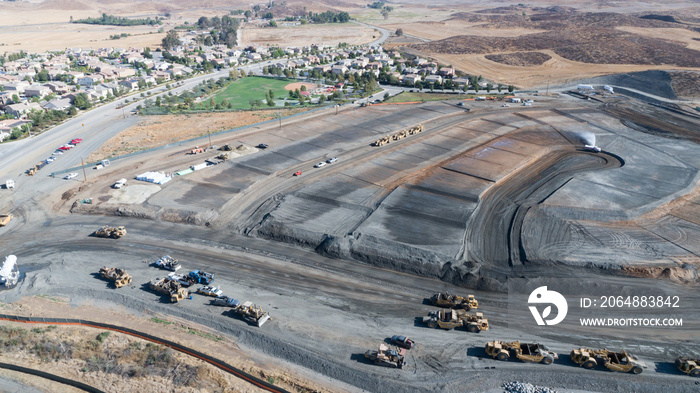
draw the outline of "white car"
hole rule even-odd
[[[52,154],[57,155],[61,155],[64,153],[60,150],[57,150]]]
[[[326,163],[324,162],[321,162],[317,163],[315,166],[314,164],[314,168],[320,168],[326,165]]]
[[[333,157],[333,158],[328,159],[326,162],[330,164],[334,163],[338,161],[338,158],[337,157]]]
[[[69,180],[77,177],[78,175],[78,173],[70,173],[64,177],[65,180]]]
[[[218,297],[223,295],[223,292],[218,287],[212,286],[203,286],[198,288],[196,292],[203,295],[208,296]]]

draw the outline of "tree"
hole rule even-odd
[[[398,28],[395,33],[395,35],[401,37],[399,36],[403,36],[403,30],[400,28]]]
[[[87,97],[86,93],[80,93],[75,96],[75,97],[72,104],[76,107],[80,109],[87,109],[91,107],[91,104],[88,97]]]
[[[159,107],[161,106],[161,98],[162,97],[158,96],[155,101],[155,105]]]
[[[389,16],[389,11],[386,6],[385,8],[382,8],[382,10],[380,12],[384,19],[387,20]]]
[[[176,46],[181,45],[181,40],[180,42],[178,34],[175,30],[171,30],[167,32],[165,37],[163,38],[162,43],[163,48],[167,50],[171,49]]]
[[[244,15],[246,19],[251,19],[249,18],[253,15],[251,11],[250,10],[246,10],[244,13]]]
[[[503,87],[502,84],[499,83],[497,87],[497,91],[500,93],[501,92]]]
[[[490,93],[490,92],[493,88],[493,85],[491,83],[487,83],[486,88],[487,92]]]
[[[319,97],[318,104],[320,105],[324,104],[326,100],[325,94],[324,96],[323,94]]]
[[[241,69],[240,74],[241,77],[244,78],[247,76],[246,72],[244,72],[246,71]]]
[[[273,99],[274,97],[274,93],[272,89],[271,88],[268,92],[270,98]]]
[[[390,95],[387,91],[384,95],[384,101],[388,100],[390,97]]]
[[[307,90],[306,85],[302,85],[300,89],[301,91],[305,91]]]
[[[19,96],[17,94],[13,94],[12,97],[12,102],[15,103],[19,103],[20,101]]]
[[[514,89],[514,86],[513,85],[509,85],[508,87],[508,91],[509,93],[513,93]]]

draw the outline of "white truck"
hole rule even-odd
[[[127,179],[123,178],[119,180],[111,187],[115,189],[120,189],[126,185],[127,181]]]
[[[5,185],[6,189],[13,189],[15,187],[15,183],[14,180],[10,179],[7,179]]]

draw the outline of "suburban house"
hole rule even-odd
[[[24,93],[26,97],[38,97],[42,98],[52,93],[50,88],[43,85],[35,84],[25,87]]]
[[[84,76],[77,79],[77,83],[80,85],[85,86],[91,86],[95,84],[98,84],[104,81],[104,77],[102,75],[98,74],[92,74],[90,75]]]
[[[53,81],[55,82],[50,82],[43,85],[47,87],[54,93],[60,95],[68,93],[68,92],[73,90],[72,86],[70,86],[67,84],[63,82],[57,81]]]
[[[332,67],[331,71],[334,75],[343,74],[348,71],[347,67],[343,65],[337,65]]]
[[[313,68],[313,71],[323,73],[331,71],[332,67],[333,66],[325,64],[323,65],[318,65]]]
[[[425,77],[425,81],[428,83],[433,84],[441,84],[442,82],[442,77],[438,75],[430,75]]]
[[[411,85],[421,81],[421,76],[417,74],[406,74],[408,75],[404,75],[403,81],[407,84],[411,84]]]
[[[455,72],[454,68],[447,67],[443,67],[439,69],[439,75],[440,75],[444,77],[453,77],[455,73]]]
[[[58,98],[45,102],[41,105],[43,109],[48,110],[68,110],[71,106],[71,100],[68,98]]]
[[[139,88],[138,83],[138,79],[132,78],[130,78],[119,82],[119,84],[125,87],[126,87],[127,91],[137,91]]]
[[[19,118],[23,116],[30,111],[35,110],[41,111],[42,109],[38,103],[23,102],[17,104],[7,105],[5,108],[5,112],[8,114]]]

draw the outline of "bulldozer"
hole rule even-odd
[[[222,151],[232,151],[233,149],[233,147],[229,144],[225,144],[219,149]]]
[[[249,323],[253,323],[260,327],[266,322],[271,319],[268,312],[264,312],[261,307],[253,304],[249,301],[246,301],[245,303],[232,306],[232,312],[239,315],[244,320]]]
[[[558,355],[545,346],[537,343],[525,344],[518,341],[511,342],[493,341],[485,344],[485,350],[487,354],[496,359],[503,361],[508,360],[511,355],[524,362],[529,362],[542,363],[547,365],[552,364],[555,359],[558,359]]]
[[[132,282],[132,277],[124,269],[113,267],[102,267],[99,272],[102,278],[109,280],[114,282],[115,287],[118,288],[128,285]]]
[[[218,159],[225,161],[229,159],[229,154],[227,153],[222,153],[215,157]]]
[[[700,359],[696,358],[684,357],[678,357],[675,361],[676,367],[682,372],[694,377],[700,377]]]
[[[171,278],[159,278],[149,281],[149,287],[154,291],[170,296],[170,301],[174,303],[184,299],[190,294],[187,289],[182,287],[179,282],[169,279]]]
[[[478,302],[473,295],[469,295],[466,297],[455,295],[450,294],[447,292],[441,292],[436,294],[435,294],[430,298],[430,302],[434,305],[441,307],[458,308],[462,308],[468,311],[478,308]]]
[[[396,348],[393,349],[382,343],[377,351],[369,350],[365,352],[365,357],[376,364],[387,367],[401,369],[406,363],[404,359],[404,350]]]
[[[443,309],[430,312],[427,317],[423,317],[423,321],[429,328],[439,328],[450,330],[464,325],[469,332],[478,333],[483,330],[489,330],[489,325],[488,320],[483,317],[483,313],[478,312],[473,314],[469,314],[463,310]]]
[[[126,233],[125,226],[113,227],[106,225],[95,231],[94,235],[98,237],[110,237],[115,239],[123,237]]]
[[[612,371],[630,372],[634,374],[640,374],[647,365],[643,362],[639,361],[639,359],[623,350],[620,352],[614,352],[605,348],[600,350],[582,348],[571,350],[570,356],[572,361],[587,369],[592,369],[602,363],[608,369]]]
[[[35,175],[38,169],[36,165],[35,164],[32,168],[28,169],[26,173],[28,176],[32,176]]]

